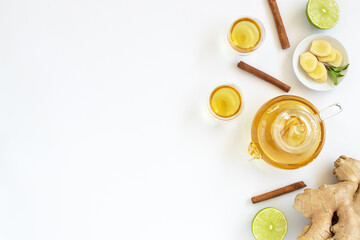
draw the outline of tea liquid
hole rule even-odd
[[[297,100],[295,96],[288,96],[289,99],[284,99],[264,105],[258,112],[254,119],[251,133],[254,145],[260,150],[261,157],[270,164],[283,168],[287,168],[286,165],[293,165],[289,168],[296,168],[296,164],[302,165],[303,163],[312,161],[320,151],[324,142],[324,125],[320,122],[318,112],[314,107]]]
[[[230,118],[236,115],[240,110],[242,102],[241,96],[237,89],[233,87],[229,86],[220,86],[215,89],[212,93],[210,97],[210,107],[213,113],[218,116],[222,118]]]
[[[260,42],[261,36],[261,29],[258,23],[252,19],[248,18],[241,18],[236,21],[232,26],[229,33],[229,41],[231,46],[236,50],[240,52],[249,52]]]

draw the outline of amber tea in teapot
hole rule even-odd
[[[251,135],[252,141],[249,147],[249,152],[252,158],[260,158],[264,160],[268,163],[274,166],[285,169],[293,169],[301,167],[311,162],[320,152],[324,144],[325,136],[325,126],[319,110],[308,101],[300,97],[288,95],[284,95],[273,99],[264,104],[257,112],[252,124]],[[334,115],[342,110],[339,104],[338,107]]]

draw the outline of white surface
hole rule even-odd
[[[309,51],[313,40],[318,39],[325,40],[331,44],[331,46],[338,50],[343,56],[343,60],[341,66],[343,66],[349,63],[348,55],[345,47],[335,38],[331,36],[324,34],[315,34],[305,38],[305,39],[301,41],[295,49],[293,56],[293,66],[294,72],[298,79],[302,83],[309,88],[314,90],[321,91],[328,91],[333,89],[339,86],[341,82],[345,79],[348,69],[341,72],[345,77],[338,78],[338,84],[336,87],[333,83],[333,80],[328,75],[328,81],[322,83],[318,83],[309,77],[309,76],[301,67],[299,59],[300,55],[304,53]]]
[[[347,0],[338,1],[341,13],[340,21],[335,28],[327,31],[317,30],[308,23],[304,14],[306,0],[278,1],[291,44],[291,49],[281,50],[273,19],[267,1],[178,1],[52,0],[5,0],[0,2],[0,194],[0,239],[13,240],[77,239],[176,240],[190,239],[225,240],[252,239],[250,224],[255,213],[264,207],[271,206],[281,209],[289,220],[289,231],[286,239],[294,239],[308,221],[292,209],[293,197],[301,191],[254,205],[250,204],[250,197],[302,179],[311,187],[336,182],[331,173],[333,162],[341,153],[360,159],[358,135],[360,131],[359,118],[360,83],[356,71],[359,65],[359,33],[355,28],[360,19],[358,12],[360,2]],[[246,151],[250,138],[251,121],[258,108],[266,101],[284,92],[238,69],[235,64],[241,59],[284,81],[292,86],[291,94],[299,95],[311,101],[320,109],[339,101],[346,108],[341,114],[327,121],[327,140],[322,152],[314,162],[299,170],[288,171],[272,168],[259,161],[248,163]],[[346,79],[339,87],[329,92],[315,92],[305,87],[297,80],[292,68],[292,55],[297,44],[307,36],[316,33],[324,33],[335,36],[346,46],[351,60],[350,70]],[[225,39],[229,24],[235,19],[244,15],[256,16],[263,22],[267,32],[266,42],[253,54],[246,57],[238,57],[228,50]],[[235,83],[240,86],[246,105],[240,117],[229,123],[217,122],[205,111],[208,92],[215,86],[224,83]]]

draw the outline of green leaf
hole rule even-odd
[[[330,76],[333,81],[334,85],[338,85],[338,82],[336,72],[332,70],[328,70],[328,72]]]
[[[339,67],[331,67],[333,66],[329,67],[332,68],[330,69],[336,72],[340,72],[348,68],[349,64]]]
[[[337,72],[333,71],[337,78],[338,77],[343,77],[345,75],[343,75],[339,72]]]

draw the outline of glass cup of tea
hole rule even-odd
[[[217,119],[226,121],[234,119],[240,114],[243,108],[243,100],[239,88],[234,84],[230,84],[228,85],[221,85],[217,87],[212,91],[208,100],[208,108],[211,114]]]
[[[265,29],[261,21],[255,18],[248,17],[240,18],[233,22],[231,26],[227,36],[228,42],[233,50],[235,50],[237,54],[242,55],[247,55],[253,52],[260,47],[265,38]]]

